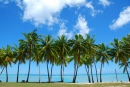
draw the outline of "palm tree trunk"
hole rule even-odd
[[[92,65],[91,68],[91,73],[92,83],[94,83],[93,74],[92,69]]]
[[[63,76],[62,78],[63,71],[62,73],[63,69],[63,64],[61,62],[61,82],[63,82]]]
[[[89,73],[88,72],[86,64],[85,66],[86,71],[88,78],[88,82],[90,83]]]
[[[76,72],[76,62],[74,60],[74,71],[73,82],[74,83],[75,76]]]
[[[78,65],[77,63],[77,67],[75,76],[74,83],[76,82],[77,75],[78,69]]]
[[[89,83],[91,83],[91,81],[89,73],[89,65],[87,65],[88,71],[88,75]]]
[[[39,66],[39,84],[40,82],[40,64]]]
[[[98,78],[97,71],[96,62],[94,60],[95,71],[96,69],[96,75],[97,81],[98,83]]]
[[[50,80],[49,69],[48,64],[49,62],[47,60],[47,66],[48,78],[48,82],[50,82]]]
[[[130,83],[130,78],[129,73],[126,67],[126,70],[129,81]]]
[[[100,82],[102,82],[102,75],[101,77],[102,71],[102,67],[103,63],[101,62],[100,74]]]
[[[8,75],[7,64],[6,67],[6,82],[8,82]]]
[[[64,83],[64,64],[63,66],[63,74],[62,79]]]
[[[5,67],[3,67],[3,69],[1,71],[0,75],[1,75]]]
[[[117,73],[115,68],[115,72],[117,81],[118,83]]]
[[[18,62],[18,66],[17,77],[16,82],[18,82],[19,75],[19,71],[20,61]]]
[[[52,72],[54,64],[52,64],[51,69],[50,79],[50,83],[52,79]]]
[[[31,62],[31,58],[29,61],[29,65],[28,74],[26,82],[28,82],[30,73]]]

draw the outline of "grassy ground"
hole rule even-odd
[[[102,83],[88,84],[76,84],[78,83],[74,84],[69,83],[71,84],[67,83],[0,83],[0,87],[130,87],[130,83]]]

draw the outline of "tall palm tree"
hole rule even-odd
[[[93,35],[93,37],[89,37],[91,36],[87,34],[86,37],[86,39],[84,41],[84,46],[85,46],[87,50],[86,54],[87,53],[92,60],[94,64],[96,72],[96,73],[97,83],[98,81],[97,71],[96,64],[95,56],[96,52],[96,45],[94,44],[95,40]],[[94,84],[93,74],[91,75],[92,77],[92,81]],[[90,66],[90,67],[92,71],[92,66]]]
[[[57,50],[59,57],[59,63],[61,67],[61,73],[60,71],[61,77],[61,82],[65,81],[63,79],[63,73],[64,67],[66,63],[65,64],[66,60],[66,57],[67,59],[68,53],[70,48],[69,47],[67,38],[63,35],[62,36],[57,38],[59,39],[55,41],[55,45],[57,46]]]
[[[56,58],[58,57],[57,54],[56,48],[54,44],[54,38],[53,40],[49,34],[48,36],[44,37],[46,38],[42,40],[42,49],[40,51],[41,56],[44,58],[44,62],[46,62],[47,66],[48,78],[48,82],[51,82],[52,75],[52,71]],[[49,70],[49,66],[48,66],[50,62],[51,66],[51,73]]]
[[[32,60],[36,62],[37,67],[39,67],[39,84],[40,82],[40,62],[43,62],[43,60],[41,56],[40,57],[40,53],[41,47],[40,49],[40,44],[38,43],[39,44],[35,44],[35,48],[34,52],[35,56],[34,55],[32,59],[34,59]],[[39,37],[39,39],[40,39],[40,38]]]
[[[96,53],[97,58],[98,59],[96,60],[101,62],[100,73],[100,82],[102,82],[102,76],[101,78],[102,70],[102,66],[103,68],[105,61],[108,65],[108,59],[109,61],[110,57],[108,53],[109,53],[109,47],[107,46],[103,43],[101,44],[98,45],[97,55]]]
[[[25,51],[26,53],[25,49],[24,44],[21,40],[19,46],[16,45],[13,47],[15,55],[15,63],[19,62],[18,63],[18,67],[17,74],[16,82],[18,82],[19,78],[19,70],[20,64],[25,63],[26,54]]]
[[[92,67],[92,62],[93,62],[92,58],[90,58],[87,54],[85,57],[81,58],[82,64],[86,65],[85,66],[86,71],[88,78],[88,82],[91,83],[90,74],[89,75],[90,71],[89,72],[91,65]]]
[[[27,78],[26,82],[28,82],[30,73],[30,69],[32,58],[33,57],[35,56],[34,52],[35,48],[35,44],[37,44],[38,38],[38,36],[36,32],[37,31],[35,28],[35,30],[29,33],[28,34],[24,33],[23,34],[26,39],[25,41],[24,39],[25,46],[26,48],[25,49],[27,53],[25,54],[27,54],[27,58],[29,61],[29,66]]]
[[[76,39],[69,40],[69,44],[71,47],[72,48],[70,54],[71,52],[71,54],[74,58],[74,70],[73,83],[77,82],[76,81],[77,74],[80,63],[81,65],[80,60],[82,54],[82,57],[84,53],[85,55],[86,49],[83,44],[84,39],[82,35],[79,34],[78,36],[76,33],[75,38]]]
[[[4,54],[3,56],[3,51],[4,50],[0,49],[0,66],[2,69],[0,73],[0,76],[4,70],[5,66],[4,68],[4,60],[3,62],[4,59],[3,58]]]
[[[127,63],[122,62],[119,64],[120,68],[124,67],[123,72],[124,74],[126,71],[128,78],[129,82],[130,82],[130,78],[129,74],[128,69],[130,62],[130,61],[125,62]]]
[[[7,48],[2,48],[3,52],[4,65],[6,69],[6,82],[8,82],[8,65],[12,66],[11,65],[13,61],[14,63],[14,58],[13,60],[14,56],[14,52],[13,54],[11,47],[8,45],[7,44]]]

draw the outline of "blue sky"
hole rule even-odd
[[[18,44],[18,40],[24,38],[22,34],[22,32],[26,32],[27,33],[35,29],[36,27],[38,30],[38,34],[51,35],[55,38],[57,38],[57,36],[65,35],[69,38],[73,38],[74,33],[75,34],[80,34],[85,35],[85,33],[92,35],[96,35],[95,39],[97,44],[104,42],[106,44],[108,44],[113,41],[114,37],[120,39],[130,33],[130,0],[0,0],[0,47],[6,47],[8,44],[12,46],[15,44]],[[110,63],[109,66],[105,64],[104,68],[103,69],[103,73],[113,73],[115,69],[119,69],[117,65]],[[65,69],[65,73],[68,74],[73,73],[73,63],[72,63],[68,65],[69,66]],[[28,67],[28,63],[20,66],[21,70],[20,72],[23,73],[27,73]],[[32,63],[31,73],[34,74],[38,73],[38,69],[35,63]],[[12,65],[12,68],[9,68],[9,73],[11,73],[15,74],[17,70],[17,65]],[[41,66],[41,72],[42,74],[46,74],[46,65],[44,64],[40,64]],[[54,67],[54,73],[59,75],[60,71],[59,72],[60,67]],[[79,73],[86,73],[83,65],[79,70],[78,74]],[[98,70],[100,67],[100,63],[97,64]],[[121,70],[117,70],[117,72],[121,72]]]

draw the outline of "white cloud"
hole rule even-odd
[[[23,11],[22,16],[23,21],[31,21],[35,26],[39,26],[41,24],[53,25],[54,24],[59,23],[60,17],[60,13],[62,10],[63,9],[67,7],[78,7],[80,9],[81,6],[87,6],[85,7],[91,10],[90,12],[92,16],[95,16],[98,12],[99,14],[100,10],[95,10],[93,6],[92,7],[92,2],[87,2],[87,0],[0,0],[0,2],[4,2],[7,3],[12,2],[16,2],[17,6]]]
[[[92,2],[88,2],[87,4],[86,2],[86,8],[92,9],[91,10],[91,15],[94,16],[98,13],[102,11],[98,10],[95,10],[95,9],[92,4]]]
[[[18,4],[17,5],[21,8],[22,8],[24,12],[23,13],[23,20],[25,21],[29,21],[27,20],[32,21],[37,27],[39,24],[43,24],[52,25],[53,23],[57,23],[58,22],[58,18],[60,13],[62,9],[68,6],[70,6],[70,7],[83,5],[86,1],[87,0],[23,0],[21,4],[20,0],[18,0]]]
[[[87,22],[84,17],[83,18],[80,14],[78,17],[78,20],[75,26],[75,28],[79,30],[79,34],[83,35],[84,38],[86,33],[87,35],[90,31],[90,28],[88,27]]]
[[[113,24],[109,26],[111,27],[110,28],[114,30],[119,28],[122,27],[122,26],[127,24],[130,23],[130,6],[129,6],[126,8],[121,12],[120,11],[119,17],[115,20],[113,20]]]
[[[71,32],[67,32],[67,28],[63,22],[60,26],[60,30],[58,32],[58,36],[60,36],[64,35],[68,37],[68,39],[72,38],[73,34],[72,30]]]
[[[20,0],[16,0],[17,6],[21,9],[23,10],[22,1]]]
[[[99,4],[100,4],[104,6],[109,6],[111,3],[107,0],[99,0]]]

